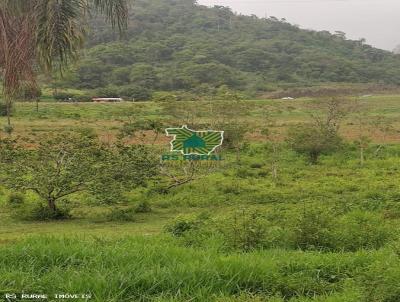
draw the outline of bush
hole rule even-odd
[[[202,99],[198,94],[184,91],[179,91],[165,92],[161,91],[163,92],[154,92],[152,96],[152,100],[158,102],[183,101],[198,101]]]
[[[181,99],[178,93],[168,92],[155,92],[152,97],[152,100],[156,102],[163,102],[176,101],[180,101]]]
[[[281,247],[285,248],[289,246],[291,237],[286,230],[278,226],[271,225],[267,219],[255,212],[240,211],[220,218],[211,219],[207,214],[197,216],[179,217],[171,224],[166,227],[166,230],[176,237],[179,237],[185,245],[191,246],[206,247],[212,245],[226,251],[236,251],[247,252],[260,249]]]
[[[105,220],[107,221],[111,221],[118,222],[118,221],[125,222],[132,222],[136,220],[135,215],[136,212],[134,208],[114,208],[116,209],[112,209],[112,211],[105,216]]]
[[[211,242],[214,247],[216,242],[222,250],[248,252],[254,250],[277,248],[325,251],[339,251],[352,252],[364,249],[376,249],[380,248],[390,241],[393,237],[390,229],[382,218],[376,214],[361,212],[352,212],[338,218],[330,209],[321,208],[307,211],[296,219],[292,219],[293,223],[288,223],[291,217],[286,214],[278,219],[264,217],[257,212],[239,211],[222,217],[212,218],[206,215],[178,217],[174,222],[167,226],[166,230],[176,237],[180,238],[185,245],[191,246],[208,247]]]
[[[119,90],[119,95],[124,98],[129,100],[138,101],[146,101],[151,99],[152,97],[152,91],[144,87],[136,86],[124,86],[126,87],[121,87]]]
[[[266,246],[266,241],[268,226],[267,221],[261,216],[255,212],[249,213],[243,211],[237,212],[232,216],[221,220],[218,227],[219,231],[222,235],[225,247],[229,249],[238,250],[247,252],[256,249],[260,249]]]
[[[120,97],[119,87],[118,89],[118,87],[109,85],[109,86],[104,87],[97,89],[96,89],[95,93],[97,97],[109,97],[111,98],[116,97]]]
[[[294,151],[298,153],[307,155],[309,160],[311,164],[316,164],[320,155],[330,153],[335,151],[341,147],[342,143],[342,139],[335,128],[328,126],[319,126],[310,124],[308,125],[298,125],[289,129],[288,136],[288,140],[292,147]]]
[[[376,249],[380,248],[392,238],[393,234],[384,219],[379,214],[361,211],[354,211],[340,218],[337,223],[333,233],[333,245],[336,250],[355,251],[361,249]]]
[[[93,97],[93,95],[88,93],[80,94],[67,93],[63,92],[60,92],[56,94],[53,94],[53,97],[58,101],[65,101],[84,102],[91,102]]]
[[[180,216],[176,218],[173,222],[165,227],[166,231],[177,237],[181,237],[183,236],[190,231],[199,230],[201,226],[204,226],[205,221],[209,218],[203,215],[198,215],[200,216]]]
[[[24,204],[25,200],[25,196],[23,194],[16,192],[14,192],[10,194],[7,199],[7,204],[9,204],[11,206],[19,206],[23,204]]]
[[[91,102],[92,100],[92,96],[88,94],[83,94],[85,95],[78,95],[74,97],[74,101],[75,100],[78,102]]]
[[[141,201],[135,208],[135,213],[148,213],[152,211],[152,209],[149,202],[145,200],[143,201]]]
[[[12,212],[12,217],[15,219],[25,221],[40,221],[59,220],[63,220],[71,218],[70,211],[68,208],[58,208],[54,211],[49,208],[48,206],[41,203],[37,203],[31,204],[19,207]]]
[[[305,213],[296,221],[294,231],[294,242],[297,247],[307,250],[324,250],[347,251],[356,251],[362,249],[378,249],[385,245],[393,236],[392,231],[382,217],[378,214],[358,210],[347,214],[337,218],[335,214],[326,209],[314,209]]]
[[[146,101],[152,98],[152,91],[144,87],[133,85],[117,87],[119,86],[108,85],[110,86],[103,87],[96,90],[96,95],[99,97],[119,97],[123,98],[127,100],[142,101]]]
[[[127,122],[123,124],[120,130],[119,137],[122,138],[127,137],[131,137],[135,136],[136,133],[140,131],[145,131],[162,132],[164,128],[164,126],[162,122],[157,120],[136,120],[138,121],[131,122]]]
[[[294,243],[298,248],[306,250],[326,250],[331,248],[331,242],[332,230],[334,223],[332,217],[333,215],[325,209],[315,209],[304,212],[295,222],[294,227]]]

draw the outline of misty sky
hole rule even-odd
[[[321,30],[328,30],[332,32],[336,30],[344,31],[350,39],[367,38],[367,43],[376,47],[389,50],[393,50],[396,45],[400,44],[400,0],[198,0],[198,4],[209,5],[222,5],[231,7],[236,12],[244,14],[254,14],[260,17],[273,16],[280,18],[285,18],[291,23],[299,25],[303,28]]]

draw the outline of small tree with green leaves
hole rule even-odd
[[[333,152],[337,150],[342,144],[342,139],[339,135],[337,131],[333,128],[326,126],[318,126],[311,124],[306,124],[304,125],[300,125],[290,128],[288,134],[288,142],[292,147],[294,151],[298,153],[307,155],[310,163],[315,164],[318,162],[320,155]]]
[[[162,121],[154,119],[140,120],[132,121],[134,120],[130,119],[123,124],[118,134],[118,138],[122,139],[131,138],[135,138],[139,140],[141,144],[145,144],[147,142],[151,142],[152,146],[156,143],[160,135],[160,134],[164,132],[164,125]]]
[[[42,199],[47,202],[48,207],[54,214],[57,210],[57,202],[61,199],[80,192],[86,192],[98,195],[110,196],[110,191],[116,199],[124,192],[144,183],[152,175],[156,173],[157,161],[150,151],[144,147],[119,145],[109,146],[102,145],[96,137],[72,133],[66,133],[41,141],[31,148],[25,148],[26,141],[0,140],[0,163],[2,171],[2,181],[7,187],[16,191],[33,191]]]
[[[313,104],[312,108],[322,112],[322,114],[311,113],[312,122],[307,124],[294,126],[289,129],[288,134],[288,141],[296,152],[307,155],[311,164],[316,164],[320,155],[333,152],[339,149],[342,145],[343,140],[339,134],[340,125],[345,116],[351,111],[351,105],[347,100],[342,99],[333,98],[327,101],[319,101]]]
[[[143,145],[128,145],[118,142],[103,149],[101,160],[97,165],[97,173],[95,179],[90,184],[89,191],[99,198],[102,203],[116,203],[124,200],[124,194],[139,186],[146,186],[148,180],[158,174],[159,164],[159,160],[151,148]]]
[[[96,174],[95,170],[95,163],[99,155],[99,146],[97,142],[88,138],[77,135],[70,134],[68,135],[62,135],[40,142],[32,149],[28,149],[23,146],[24,141],[3,141],[3,145],[0,151],[0,158],[2,165],[2,169],[5,173],[3,180],[6,186],[18,191],[33,191],[41,198],[47,202],[49,208],[54,212],[57,210],[56,204],[59,199],[84,190],[93,181]]]

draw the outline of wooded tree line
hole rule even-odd
[[[344,33],[338,32],[332,34],[326,31],[319,32],[301,29],[284,21],[271,17],[267,19],[234,14],[229,8],[217,6],[210,8],[198,5],[192,0],[136,0],[130,13],[128,29],[122,39],[100,16],[93,16],[90,25],[90,36],[85,54],[82,59],[59,85],[84,89],[92,89],[106,86],[123,88],[135,86],[152,91],[163,91],[188,90],[198,93],[215,93],[215,88],[225,84],[232,89],[251,92],[266,91],[288,85],[299,86],[325,82],[350,82],[354,83],[371,82],[394,84],[400,83],[400,57],[389,52],[377,49],[365,44],[363,39],[357,41],[347,40]]]

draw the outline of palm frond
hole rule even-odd
[[[36,2],[36,0],[29,1],[25,0],[1,0],[0,3],[0,9],[5,12],[5,11],[8,12],[14,16],[19,16],[27,13],[31,13],[32,11],[32,6],[34,6]]]
[[[51,70],[56,64],[61,70],[72,60],[76,59],[83,44],[85,33],[85,17],[90,9],[95,9],[104,14],[108,20],[114,27],[118,26],[121,32],[126,28],[128,13],[127,0],[0,0],[0,71],[3,76],[4,93],[12,96],[21,87],[22,83],[35,84],[35,74],[34,69],[37,61],[46,70]]]
[[[128,5],[126,0],[90,0],[88,4],[91,4],[107,17],[107,20],[111,23],[113,27],[118,26],[119,30],[122,31],[127,27],[128,13]]]
[[[36,4],[35,8],[37,19],[37,44],[39,59],[42,66],[47,70],[53,69],[54,62],[59,65],[61,71],[68,64],[71,59],[74,60],[78,57],[79,51],[82,47],[85,34],[84,17],[90,9],[96,9],[105,14],[107,19],[113,26],[118,26],[121,32],[127,25],[127,21],[128,9],[126,0],[36,0]]]
[[[34,23],[34,16],[32,13],[16,14],[4,7],[0,7],[0,66],[3,70],[3,78],[4,90],[3,92],[6,97],[11,97],[17,94],[22,82],[29,84],[35,85],[35,78],[33,68],[35,57],[35,51],[34,26],[31,25]]]
[[[61,69],[68,64],[70,59],[76,59],[80,50],[83,45],[83,41],[85,30],[82,20],[82,11],[86,10],[85,1],[79,0],[42,0],[37,2],[35,9],[37,21],[36,22],[37,26],[36,37],[39,61],[44,68],[48,70],[52,69],[55,58],[58,65]]]

